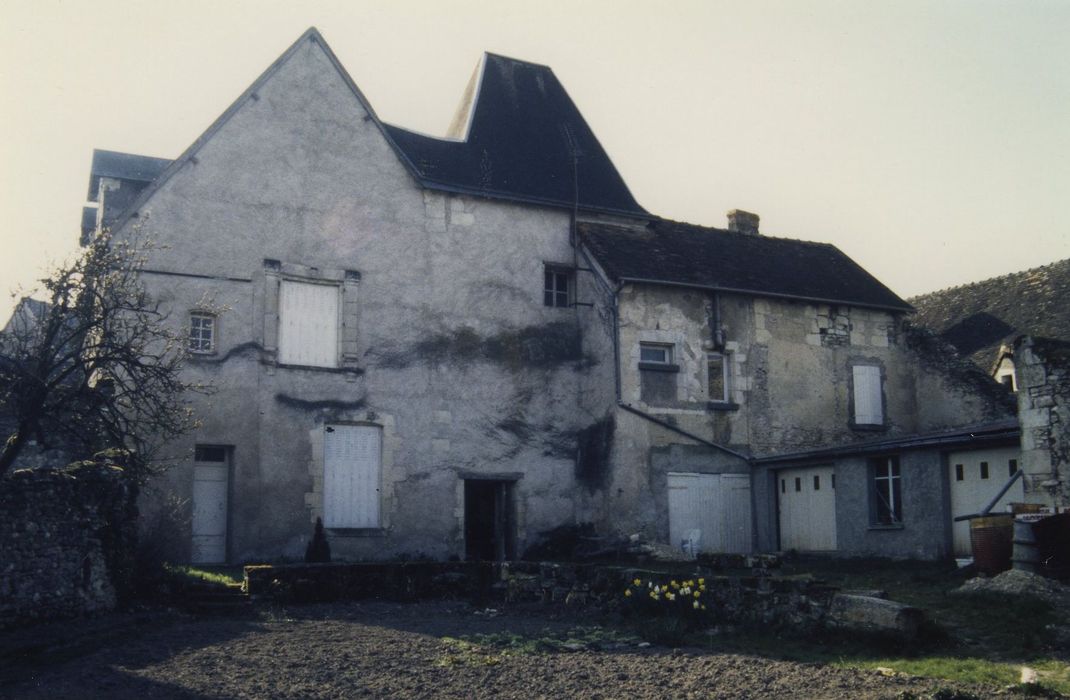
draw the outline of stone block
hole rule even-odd
[[[833,598],[825,623],[830,627],[856,632],[882,634],[906,640],[914,639],[925,616],[920,609],[900,603],[870,596],[843,594],[837,594]]]

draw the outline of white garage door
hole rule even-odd
[[[670,544],[678,548],[694,529],[700,532],[699,551],[721,553],[749,553],[752,549],[751,538],[750,477],[746,474],[726,474],[670,473],[668,477]]]
[[[948,462],[952,517],[977,513],[988,504],[1005,484],[1010,475],[1018,470],[1019,450],[1014,447],[977,451],[949,453]],[[953,546],[955,555],[965,557],[971,556],[969,521],[953,522]],[[1012,502],[1022,502],[1024,498],[1024,486],[1020,477],[994,508],[991,512],[1006,512],[1006,506]]]
[[[837,548],[836,529],[835,486],[834,470],[832,466],[819,466],[779,471],[777,475],[777,492],[780,528],[780,549],[785,550],[810,551],[833,551]]]

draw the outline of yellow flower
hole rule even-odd
[[[703,585],[700,585],[699,588],[700,591],[705,591],[706,589],[707,588]]]
[[[693,607],[695,609],[699,609],[700,607],[700,603],[696,600],[695,602],[694,600]]]
[[[666,598],[670,601],[676,600],[675,599],[675,594],[671,593],[666,593]]]
[[[637,587],[641,586],[641,581],[639,578],[635,578],[633,582],[633,585]]]
[[[701,610],[706,610],[706,606],[704,604],[702,605],[701,606]]]
[[[626,589],[624,593],[625,597],[629,597],[633,594],[632,593],[630,589]]]
[[[704,585],[705,581],[704,578],[700,578],[698,579],[698,583],[700,586]]]
[[[699,591],[695,591],[693,594],[693,595],[695,598],[699,598],[700,597],[700,593]]]
[[[674,580],[673,579],[670,583],[671,586],[675,589],[675,588],[679,588],[679,584]]]

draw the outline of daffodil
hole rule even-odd
[[[673,593],[669,592],[671,593],[666,593],[666,598],[670,601],[674,601],[676,596]]]
[[[624,593],[625,597],[629,597],[633,594],[632,593],[630,589],[626,589]]]
[[[700,608],[700,604],[697,600],[693,602],[693,607],[694,609],[698,609]]]
[[[675,589],[675,588],[679,588],[679,584],[674,580],[673,579],[670,583],[671,586]]]
[[[633,585],[637,587],[641,586],[641,580],[638,578],[637,578],[633,580]]]
[[[701,610],[706,610],[706,604],[705,606],[704,604],[700,606],[701,608]]]
[[[700,586],[704,585],[705,581],[704,578],[700,578],[698,579],[698,583]]]
[[[693,595],[696,599],[700,597],[700,592],[698,591],[694,591]]]

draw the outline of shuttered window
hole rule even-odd
[[[854,414],[854,423],[860,425],[883,425],[884,421],[882,404],[881,375],[880,367],[871,365],[854,365],[853,370]]]
[[[332,425],[325,428],[323,501],[324,505],[324,525],[329,528],[378,528],[380,524],[381,436],[381,428],[374,426],[350,425]]]
[[[338,363],[338,336],[340,287],[333,285],[316,284],[284,280],[281,284],[279,296],[279,363],[323,367],[336,367]]]

